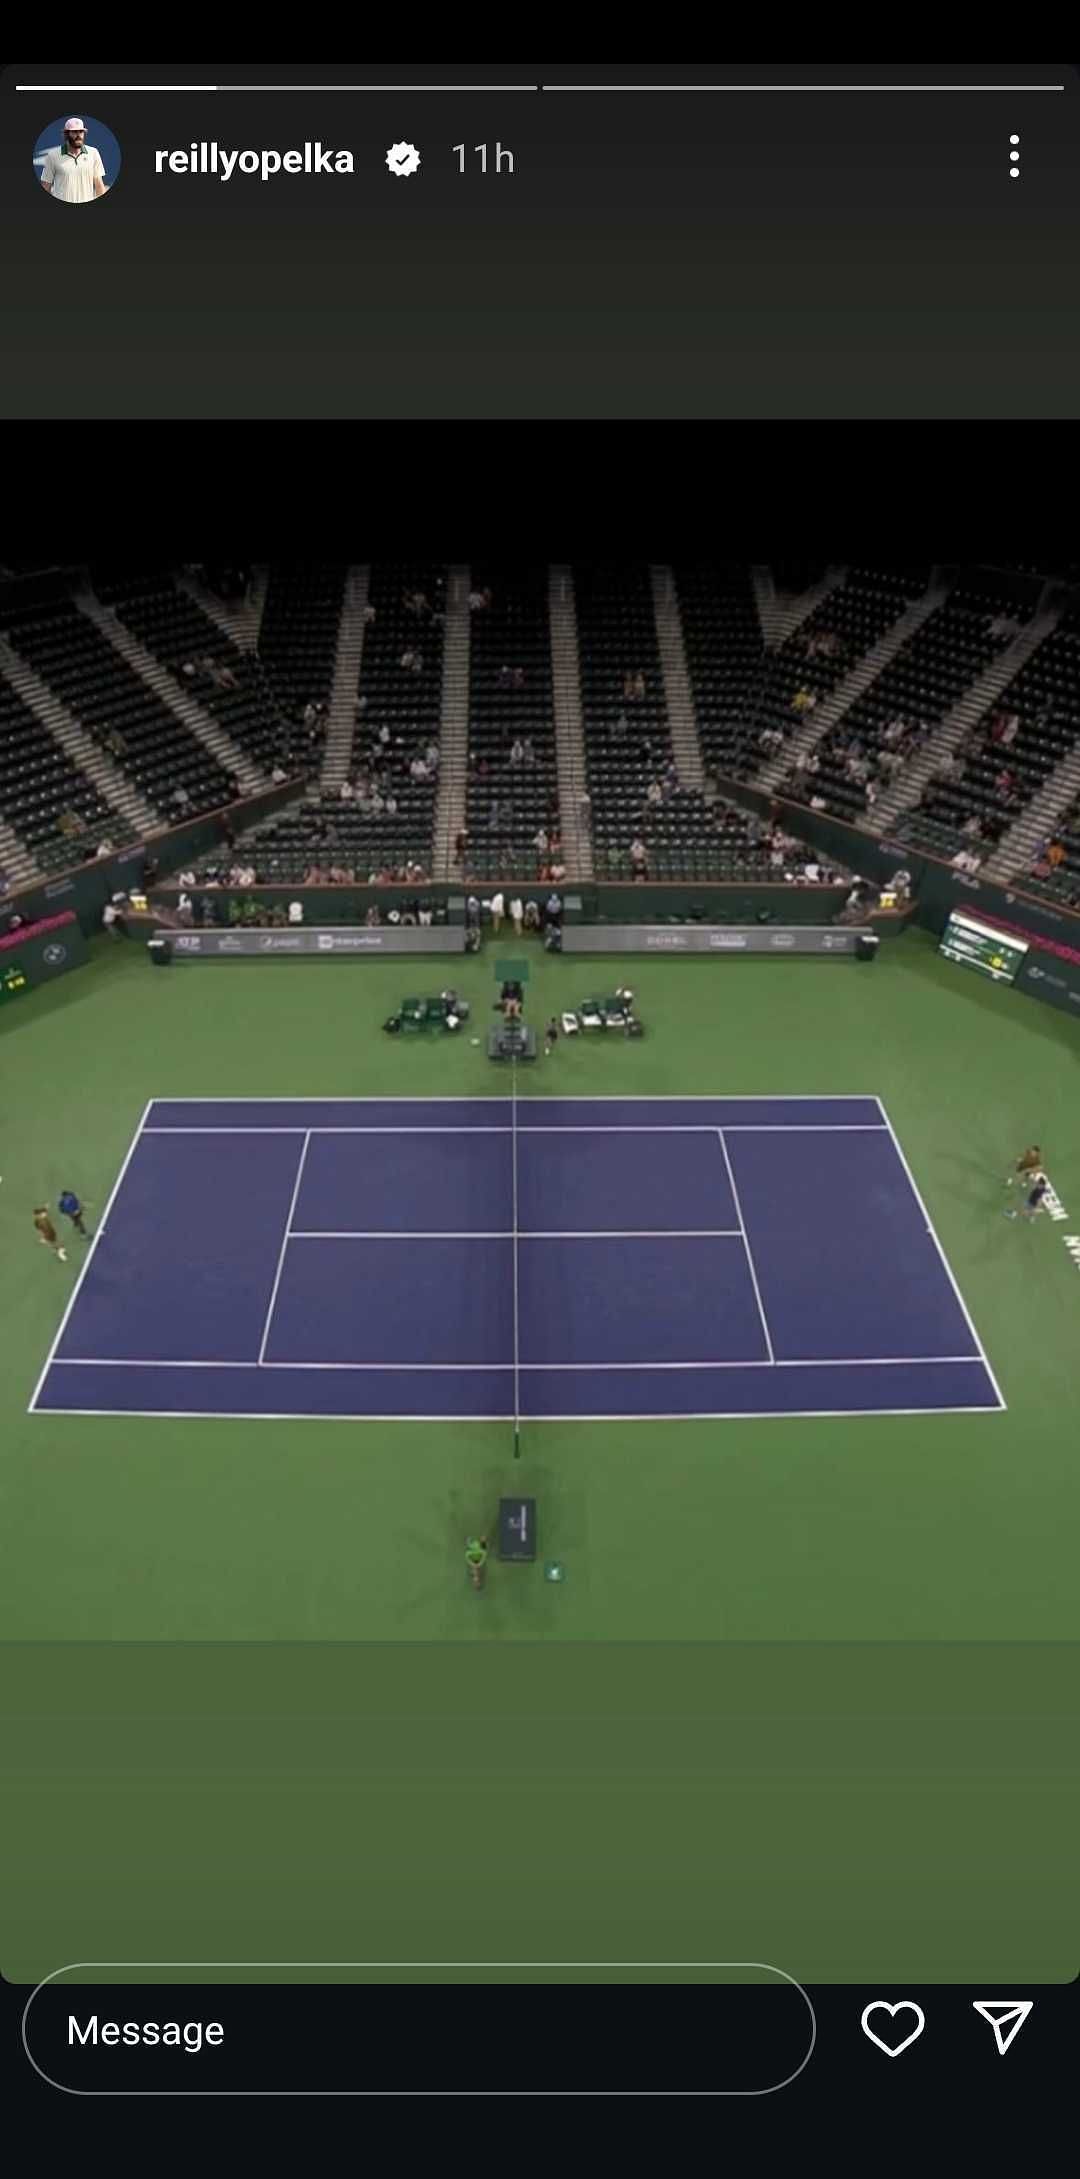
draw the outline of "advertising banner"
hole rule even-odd
[[[181,931],[163,928],[156,935],[169,941],[175,960],[217,958],[348,957],[358,959],[391,954],[464,954],[463,928],[409,926],[402,928],[239,930]]]
[[[693,925],[675,927],[653,926],[600,926],[565,929],[562,936],[563,953],[705,953],[729,955],[807,954],[852,957],[856,952],[859,940],[868,934],[857,926],[840,929],[807,926],[777,927],[745,927]]]

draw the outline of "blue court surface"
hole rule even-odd
[[[446,1419],[753,1416],[999,1410],[1002,1396],[880,1100],[859,1098],[518,1099],[513,1100],[154,1100],[144,1113],[31,1403],[31,1411],[211,1416]]]

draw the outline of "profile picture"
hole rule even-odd
[[[55,201],[65,204],[88,204],[106,195],[117,179],[121,162],[119,147],[113,132],[92,116],[75,113],[63,116],[43,130],[34,147],[33,164],[38,186]]]

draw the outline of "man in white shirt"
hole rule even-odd
[[[496,935],[500,933],[505,913],[505,896],[500,890],[491,899],[490,906],[493,928]]]
[[[57,200],[71,203],[86,203],[107,193],[101,156],[95,147],[87,145],[85,124],[80,117],[72,117],[64,124],[64,143],[47,150],[42,171],[42,188]]]

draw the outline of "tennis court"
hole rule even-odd
[[[30,1412],[347,1419],[550,1420],[994,1411],[1006,1404],[879,1097],[518,1097],[505,1098],[152,1100],[146,1107],[30,1404]]]

